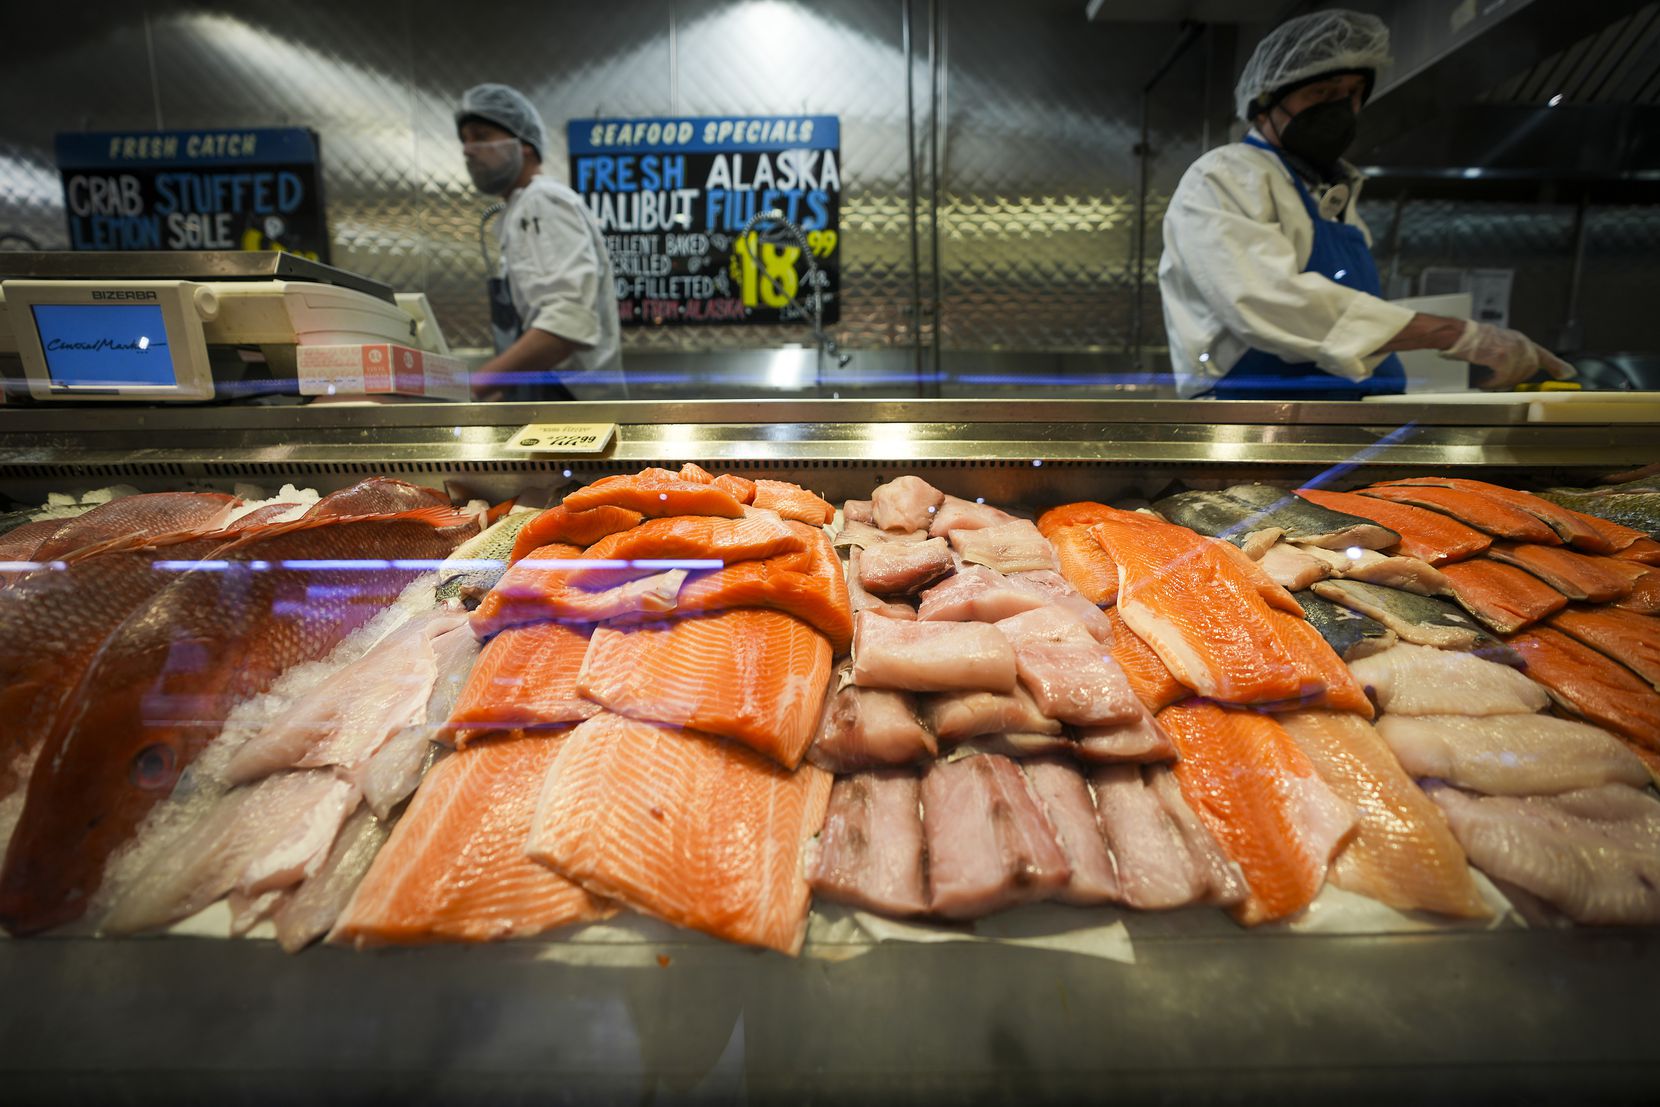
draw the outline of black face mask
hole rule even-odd
[[[1357,118],[1348,99],[1324,102],[1305,109],[1279,129],[1281,144],[1287,151],[1322,167],[1332,167],[1354,141],[1357,129]]]

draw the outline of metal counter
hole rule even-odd
[[[1091,1098],[1389,1102],[1506,1099],[1627,1101],[1654,1097],[1660,1065],[1648,1014],[1660,986],[1660,930],[1520,930],[1336,936],[1241,931],[1212,911],[1202,920],[1130,916],[1137,964],[985,944],[887,945],[849,961],[792,960],[697,939],[667,946],[649,968],[574,967],[542,958],[544,942],[358,953],[323,947],[289,958],[268,943],[193,939],[0,941],[0,1083],[7,1101],[315,1101],[321,1098],[440,1098],[483,1102],[932,1101],[981,1097],[1026,1103]],[[1336,485],[1398,473],[1462,471],[1579,480],[1658,459],[1654,426],[1526,425],[1518,412],[1489,406],[1045,401],[744,402],[57,411],[0,410],[0,491],[23,501],[69,487],[126,481],[147,488],[291,481],[330,489],[378,472],[495,497],[657,463],[692,461],[789,477],[841,499],[908,470],[961,494],[1032,505],[1150,493],[1171,480],[1329,478]],[[602,458],[523,458],[502,445],[528,421],[617,421],[619,440]]]

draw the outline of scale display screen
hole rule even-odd
[[[53,388],[72,389],[105,389],[125,387],[174,387],[178,383],[162,307],[158,304],[38,304],[31,305],[37,332]]]

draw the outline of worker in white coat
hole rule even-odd
[[[484,397],[546,400],[575,399],[570,383],[621,384],[619,318],[612,267],[599,223],[574,191],[540,172],[547,142],[545,125],[535,107],[518,91],[502,84],[483,84],[466,90],[454,116],[469,176],[481,192],[506,199],[497,227],[500,250],[499,270],[489,281],[491,320],[496,356],[473,373],[475,391]]]
[[[1404,391],[1404,374],[1395,350],[1431,349],[1474,366],[1472,381],[1481,388],[1509,389],[1542,371],[1557,379],[1572,376],[1574,369],[1518,332],[1484,323],[1418,313],[1384,299],[1367,229],[1355,210],[1362,177],[1340,157],[1355,137],[1356,117],[1388,59],[1388,29],[1376,16],[1332,9],[1294,18],[1267,35],[1250,58],[1235,89],[1238,115],[1252,127],[1244,139],[1207,152],[1187,170],[1174,193],[1164,221],[1159,279],[1177,389],[1185,396],[1212,395],[1222,398],[1345,399]]]

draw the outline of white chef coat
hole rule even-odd
[[[511,193],[496,228],[501,255],[497,274],[507,280],[513,304],[523,327],[544,330],[580,347],[555,369],[565,383],[581,384],[584,375],[621,373],[619,315],[612,267],[599,223],[573,190],[547,176],[538,174],[523,188]]]
[[[1235,141],[1205,153],[1189,167],[1174,192],[1163,223],[1164,249],[1158,272],[1171,358],[1180,395],[1192,396],[1210,389],[1251,347],[1293,363],[1312,362],[1325,371],[1350,380],[1366,380],[1384,355],[1370,356],[1408,324],[1414,311],[1304,271],[1313,246],[1314,228],[1287,166],[1275,153]],[[1352,171],[1347,181],[1327,186],[1308,186],[1322,217],[1358,226],[1371,242],[1370,234],[1356,211],[1361,176]]]

